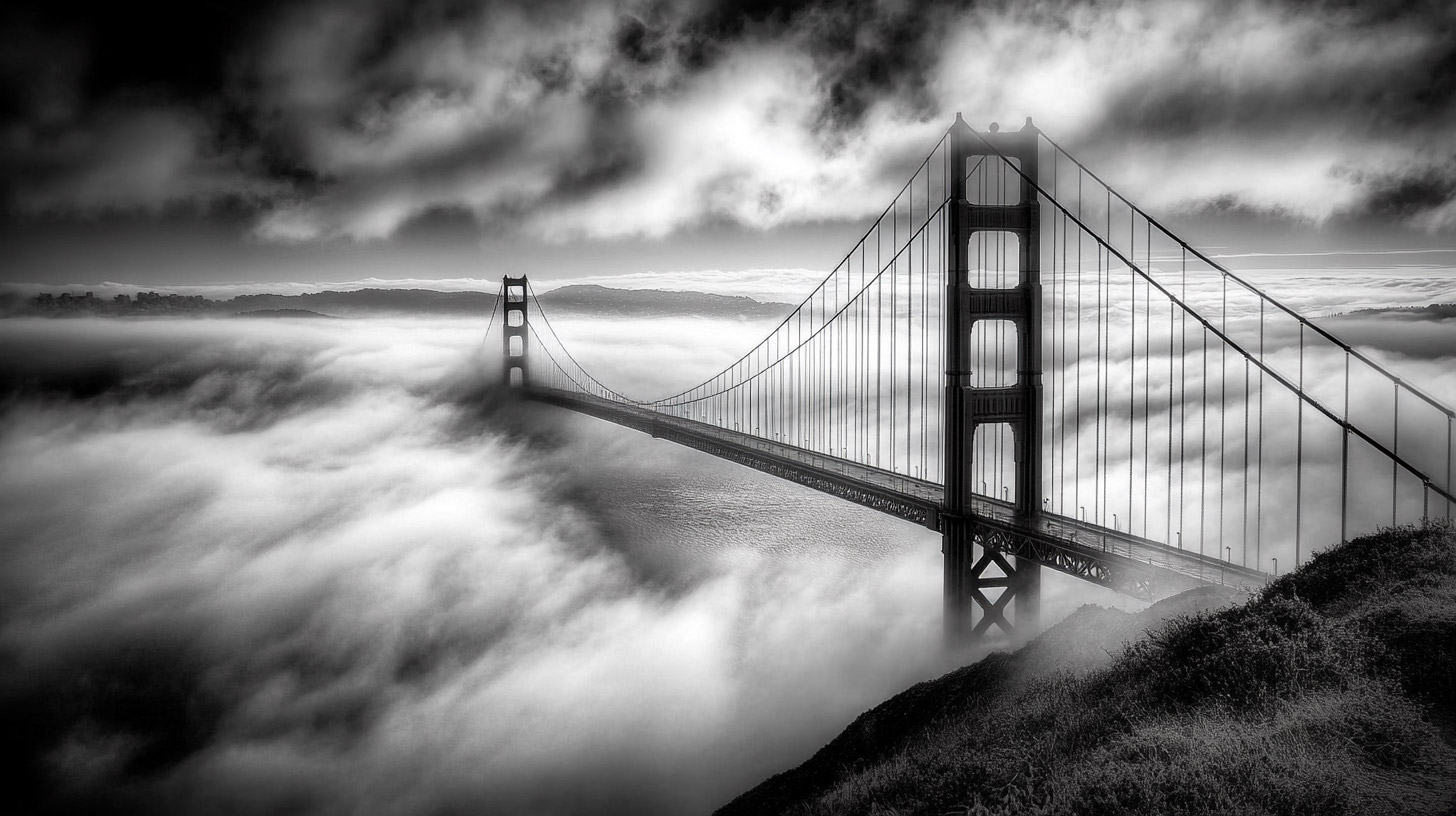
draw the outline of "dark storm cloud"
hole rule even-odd
[[[257,161],[257,151],[237,144],[220,132],[215,121],[181,107],[122,105],[84,112],[59,124],[7,132],[12,205],[22,211],[47,213],[72,211],[89,212],[132,209],[159,211],[171,206],[243,205],[248,208],[273,199],[288,189],[287,181],[267,176]]]
[[[1318,217],[1334,213],[1418,222],[1429,227],[1450,226],[1452,188],[1456,183],[1456,151],[1451,148],[1456,122],[1456,13],[1448,3],[1343,3],[1268,5],[1244,3],[1196,15],[1197,25],[1128,33],[1157,47],[1165,36],[1182,49],[1184,58],[1168,66],[1162,79],[1111,89],[1101,120],[1081,137],[1090,149],[1140,148],[1162,145],[1213,158],[1216,172],[1227,172],[1212,146],[1223,140],[1241,154],[1255,151],[1287,160],[1284,174],[1269,166],[1270,183],[1240,180],[1221,186],[1227,202]],[[1281,189],[1294,183],[1302,192]]]
[[[279,0],[164,0],[137,5],[92,2],[88,0],[56,0],[52,2],[8,4],[0,16],[6,26],[6,46],[25,48],[41,44],[69,43],[74,47],[69,55],[80,64],[66,66],[78,74],[73,90],[89,101],[103,101],[121,94],[143,92],[192,101],[210,100],[230,82],[230,60],[258,34],[282,4]],[[24,75],[7,73],[4,81],[8,94],[26,81]],[[26,62],[29,69],[47,70],[49,60]],[[47,48],[45,52],[51,59],[61,55]]]
[[[205,4],[138,15],[88,17],[69,3],[43,13],[15,12],[6,73],[11,208],[24,212],[111,209],[232,201],[254,210],[259,235],[282,240],[385,237],[430,211],[466,212],[485,225],[553,236],[658,235],[716,219],[757,226],[866,216],[879,207],[959,109],[978,125],[1029,116],[1154,207],[1240,207],[1319,221],[1337,215],[1370,215],[1440,229],[1454,224],[1456,58],[1452,9],[1440,3],[1114,2],[966,3],[924,0],[843,3],[489,2],[373,0],[357,3],[318,1],[288,6]],[[156,22],[171,15],[198,33],[170,52]],[[33,64],[42,93],[22,78]]]
[[[30,213],[133,209],[154,210],[171,205],[266,201],[282,191],[238,102],[231,78],[237,56],[256,36],[278,2],[167,2],[136,5],[65,1],[8,5],[0,14],[0,140],[3,145],[4,197],[11,210]]]
[[[1318,5],[1297,5],[1269,12],[1267,22],[1280,27],[1276,48],[1242,51],[1238,48],[1214,48],[1200,56],[1198,38],[1216,46],[1220,28],[1211,28],[1189,39],[1189,59],[1184,70],[1168,75],[1162,84],[1123,89],[1111,97],[1103,126],[1108,136],[1163,138],[1195,137],[1211,133],[1257,131],[1294,137],[1312,128],[1335,126],[1360,132],[1424,130],[1450,124],[1456,92],[1456,43],[1452,12],[1437,6],[1378,19],[1358,8],[1321,11]]]

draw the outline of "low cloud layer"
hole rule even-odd
[[[871,703],[938,671],[940,562],[934,534],[780,481],[585,418],[517,410],[494,393],[479,320],[13,320],[0,323],[0,523],[9,535],[0,565],[0,709],[13,727],[0,741],[0,756],[28,782],[11,795],[56,812],[194,812],[229,805],[242,812],[437,812],[454,809],[557,813],[704,811],[805,756]],[[767,331],[770,323],[676,319],[560,321],[559,329],[583,363],[634,397],[660,395],[721,367]],[[1454,393],[1448,325],[1393,316],[1335,321],[1405,375],[1443,397]],[[1048,571],[1045,619],[1052,622],[1083,601],[1119,602],[1107,592]],[[1337,446],[1311,440],[1308,484],[1333,471]],[[1357,496],[1355,522],[1384,521],[1385,489]],[[1288,566],[1293,548],[1281,538],[1261,551]],[[1379,297],[1378,279],[1348,291],[1351,301]],[[1268,479],[1288,483],[1271,446]]]
[[[0,754],[21,782],[5,796],[23,812],[417,813],[421,812],[700,813],[806,756],[865,707],[939,670],[939,540],[922,529],[592,419],[514,409],[483,381],[478,321],[138,321],[10,319],[0,324],[1,358],[0,523],[8,533],[0,567],[0,701],[6,724]],[[1069,578],[1047,589],[1051,619],[1091,596]]]
[[[273,241],[387,237],[411,222],[462,211],[489,228],[548,238],[654,236],[718,221],[762,227],[874,215],[960,110],[980,127],[992,120],[1015,124],[1028,115],[1142,202],[1154,208],[1245,209],[1304,220],[1365,216],[1440,231],[1456,226],[1456,56],[1451,9],[1429,3],[1130,2],[769,4],[578,2],[461,4],[317,1],[188,18],[211,52],[188,48],[171,60],[137,55],[160,36],[135,20],[104,31],[40,9],[15,11],[6,66],[8,201],[12,213],[66,213],[206,206],[242,214],[258,236]]]

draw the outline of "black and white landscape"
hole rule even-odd
[[[487,336],[503,276],[522,276],[576,362],[631,399],[675,394],[734,364],[836,269],[954,121],[1035,125],[1212,258],[1442,403],[1456,404],[1456,19],[1450,4],[1417,2],[733,2],[330,0],[130,4],[13,2],[0,9],[0,709],[0,812],[22,814],[412,814],[1000,813],[1451,813],[1456,797],[1456,558],[1449,529],[1404,530],[1334,550],[1260,594],[1205,587],[1152,604],[1045,569],[1040,641],[945,642],[941,536],[932,530],[642,433],[527,399],[501,385],[499,333]],[[1270,333],[1270,357],[1286,362],[1305,336]],[[1435,431],[1404,446],[1433,458],[1452,444]],[[1316,467],[1338,473],[1339,448],[1310,446]],[[1308,373],[1333,382],[1338,354]],[[1383,515],[1389,486],[1367,491]]]

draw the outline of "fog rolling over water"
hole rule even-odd
[[[808,756],[866,708],[950,666],[941,652],[940,538],[929,531],[771,477],[590,418],[505,398],[490,382],[498,347],[483,347],[481,319],[0,320],[0,716],[0,757],[18,783],[7,795],[20,813],[703,813]],[[667,318],[568,322],[560,326],[585,363],[632,395],[653,396],[715,371],[767,330],[755,321]],[[1447,324],[1369,319],[1354,323],[1397,369],[1448,394],[1451,349]],[[1054,622],[1084,601],[1136,607],[1130,600],[1051,571],[1045,573],[1043,621]]]
[[[485,381],[480,320],[12,320],[0,323],[4,397],[0,457],[0,711],[6,724],[0,743],[21,812],[516,813],[705,813],[770,774],[801,761],[859,712],[913,682],[939,673],[940,591],[938,538],[923,529],[592,419],[502,400]]]

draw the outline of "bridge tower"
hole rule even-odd
[[[514,278],[504,275],[502,289],[504,318],[502,340],[503,367],[502,372],[502,384],[507,387],[520,387],[528,384],[528,370],[526,354],[528,340],[527,315],[527,276]]]
[[[949,222],[946,314],[945,489],[942,511],[943,526],[945,626],[953,642],[984,635],[994,624],[1007,634],[1028,636],[1036,630],[1040,603],[1040,565],[1000,551],[990,545],[994,532],[980,523],[974,506],[973,443],[978,429],[1009,426],[1014,457],[1014,514],[1025,522],[1041,512],[1041,438],[1042,434],[1040,224],[1036,190],[1028,179],[1038,179],[1039,134],[1029,118],[1021,131],[974,133],[959,114],[951,132],[950,149],[953,171]],[[1009,321],[1016,329],[1016,383],[998,387],[974,385],[975,368],[984,367],[971,342],[971,330],[981,320]],[[973,287],[970,275],[971,241],[980,231],[1010,232],[1017,240],[1017,284],[1010,288],[990,289]],[[1017,201],[978,205],[967,199],[967,175],[972,159],[1000,162],[997,152],[1018,164],[1026,178],[1019,177]],[[1000,588],[997,597],[986,592]]]

